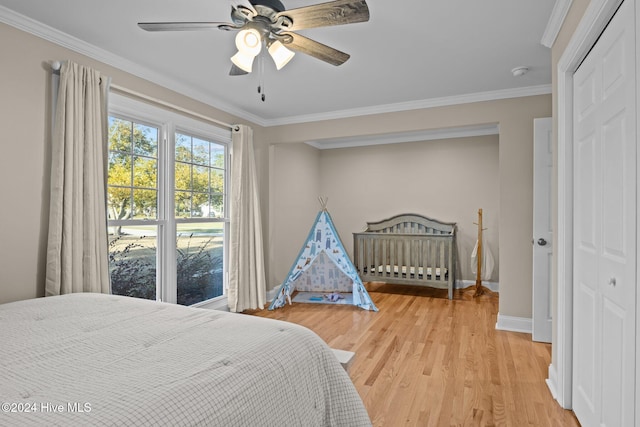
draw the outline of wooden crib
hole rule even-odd
[[[455,240],[456,224],[442,222],[416,214],[403,214],[377,222],[368,222],[365,232],[354,233],[354,264],[363,282],[381,282],[393,284],[403,284],[425,286],[443,289],[448,289],[448,298],[452,299],[455,280],[455,259],[456,253]]]

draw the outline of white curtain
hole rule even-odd
[[[255,165],[253,143],[253,131],[249,126],[239,125],[234,127],[232,135],[231,193],[230,222],[229,273],[228,305],[231,311],[238,312],[248,309],[263,308],[266,302],[266,280],[265,275],[262,231],[258,192],[258,180]]]
[[[61,68],[52,144],[51,191],[45,291],[47,296],[78,292],[93,292],[110,293],[106,210],[106,185],[108,141],[107,132],[107,99],[109,79],[92,69],[67,61]]]

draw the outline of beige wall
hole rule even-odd
[[[44,295],[45,251],[48,225],[49,181],[50,165],[49,130],[51,123],[50,90],[50,61],[67,59],[96,68],[111,77],[114,84],[149,95],[228,123],[243,122],[235,117],[104,64],[4,24],[0,23],[0,51],[2,55],[2,77],[0,81],[0,116],[2,120],[2,132],[0,138],[0,196],[3,205],[0,214],[0,303],[31,298]],[[268,182],[268,147],[260,143],[262,128],[252,125],[255,131],[257,167],[262,183]],[[266,184],[262,194],[263,212],[267,212],[268,188]]]
[[[273,152],[271,195],[272,208],[279,213],[271,215],[272,249],[269,262],[274,266],[270,286],[275,287],[283,281],[305,238],[320,207],[316,196],[328,196],[328,207],[346,250],[353,256],[353,232],[361,231],[366,225],[366,221],[377,221],[402,213],[420,213],[440,220],[458,223],[458,244],[461,275],[457,279],[476,280],[470,268],[470,258],[477,236],[477,209],[483,207],[485,234],[489,247],[496,261],[492,281],[498,281],[498,219],[499,196],[498,135],[484,136],[342,149],[318,150],[304,144],[275,144]]]
[[[507,316],[531,318],[532,236],[532,206],[533,168],[532,164],[533,142],[533,118],[551,117],[551,95],[529,97],[467,104],[310,123],[288,125],[266,128],[264,132],[265,142],[272,144],[293,143],[330,138],[381,134],[395,132],[423,130],[473,125],[497,123],[500,129],[498,149],[499,178],[498,191],[498,208],[493,220],[498,222],[498,237],[500,293],[500,314]],[[342,234],[349,233],[351,228],[364,221],[378,219],[365,215],[345,223],[343,231],[342,219],[336,219],[338,229]],[[342,213],[344,200],[330,198],[330,209],[333,216],[338,217],[338,211],[348,219],[349,212]],[[460,222],[472,221],[478,206],[472,205],[468,217]],[[285,214],[272,207],[271,216]],[[327,192],[334,191],[324,185],[321,190]],[[299,246],[299,240],[293,239],[292,246]],[[306,224],[310,221],[306,218],[299,221]],[[278,284],[270,281],[272,287]]]
[[[321,152],[322,190],[330,199],[330,211],[347,250],[352,256],[353,246],[352,233],[363,230],[367,221],[377,221],[402,213],[418,213],[443,221],[457,223],[458,233],[459,265],[462,275],[456,279],[476,280],[470,269],[470,256],[477,237],[477,208],[483,208],[484,225],[488,246],[498,261],[499,195],[498,135],[489,136],[429,141],[345,149],[325,150]],[[497,281],[499,277],[497,265],[491,280]]]
[[[320,208],[318,197],[322,195],[320,181],[321,175],[319,150],[305,144],[276,144],[271,147],[270,180],[269,250],[266,256],[266,263],[271,266],[267,287],[273,288],[282,283],[294,261],[297,257],[304,241]]]

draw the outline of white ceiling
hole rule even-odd
[[[551,51],[541,43],[556,0],[450,0],[434,1],[412,0],[367,0],[371,17],[369,22],[300,31],[303,35],[348,53],[352,56],[344,65],[336,67],[300,53],[279,72],[266,57],[263,79],[267,100],[262,103],[257,92],[259,73],[243,76],[229,76],[230,58],[235,52],[234,32],[218,31],[150,33],[139,29],[136,24],[141,21],[229,21],[230,8],[228,0],[0,0],[0,20],[33,33],[262,125],[273,125],[456,103],[460,101],[491,99],[551,92]],[[325,1],[281,0],[288,9]],[[510,72],[516,66],[527,66],[531,70],[522,77],[514,77]]]

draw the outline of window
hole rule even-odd
[[[109,124],[108,215],[112,293],[190,305],[224,296],[226,271],[226,237],[228,228],[227,199],[230,133],[188,118],[111,94]]]

